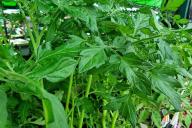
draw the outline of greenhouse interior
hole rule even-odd
[[[192,0],[0,0],[0,7],[0,113],[0,128],[192,128]]]

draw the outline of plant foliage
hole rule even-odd
[[[185,83],[190,81],[192,77],[189,71],[191,63],[191,30],[183,27],[179,29],[167,28],[157,19],[158,15],[149,7],[140,8],[137,12],[127,11],[127,8],[133,7],[125,0],[40,0],[17,0],[20,9],[30,42],[31,56],[27,59],[22,56],[19,51],[7,43],[0,46],[0,97],[1,101],[0,108],[2,112],[0,116],[0,126],[5,128],[10,127],[27,127],[36,128],[42,126],[49,128],[88,127],[113,127],[135,127],[142,123],[147,123],[152,126],[160,127],[160,110],[165,109],[170,112],[175,111],[183,111],[181,104],[183,100],[181,96],[181,91],[191,86]],[[30,20],[26,20],[26,16],[30,16]],[[149,118],[153,123],[146,122]]]

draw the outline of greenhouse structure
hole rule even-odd
[[[0,128],[192,128],[192,0],[0,0],[0,113]]]

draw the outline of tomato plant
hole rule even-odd
[[[158,21],[156,12],[147,6],[136,11],[128,11],[132,6],[125,0],[75,0],[71,1],[67,0],[18,0],[17,2],[20,9],[20,14],[26,27],[27,36],[31,39],[29,46],[32,53],[29,58],[25,58],[20,54],[18,50],[6,42],[0,46],[0,95],[1,101],[0,108],[3,112],[0,116],[0,126],[5,127],[30,127],[34,128],[44,126],[48,128],[89,127],[115,128],[136,127],[141,123],[145,123],[151,126],[161,127],[161,110],[166,109],[168,113],[184,111],[185,105],[183,109],[181,105],[186,96],[181,96],[182,90],[187,91],[190,95],[190,80],[192,77],[190,72],[191,64],[191,30],[180,25],[181,29],[168,28]],[[26,20],[26,16],[31,17]]]

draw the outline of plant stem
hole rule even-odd
[[[112,123],[111,128],[115,128],[115,124],[119,114],[118,111],[115,111],[112,118]]]
[[[106,121],[107,110],[103,110],[102,123],[102,127],[105,128],[106,128],[106,123],[105,119]]]
[[[103,110],[102,123],[102,127],[105,128],[106,128],[106,122],[107,110]],[[107,105],[106,104],[106,101],[104,99],[103,101],[103,106]]]
[[[92,75],[89,75],[88,81],[85,94],[85,96],[87,99],[89,94],[92,81]]]
[[[82,128],[83,124],[83,121],[85,113],[84,109],[83,109],[80,116],[79,124],[79,128]]]
[[[47,107],[46,108],[47,100],[45,99],[40,100],[42,101],[43,109],[45,121],[46,127],[47,128],[47,126],[49,119],[49,117],[48,119],[49,115]],[[41,79],[40,81],[40,85],[43,89],[44,86],[43,79]]]
[[[75,108],[74,103],[74,97],[72,100],[72,108],[71,112],[72,110],[71,115],[70,124],[70,128],[73,128],[73,124],[74,116],[74,106]]]
[[[34,17],[34,13],[33,15],[32,10],[28,9],[28,14],[30,18],[30,20],[29,22],[26,18],[25,12],[22,9],[22,7],[20,3],[18,3],[19,6],[21,11],[22,17],[25,18],[25,22],[28,34],[29,34],[33,47],[34,53],[36,58],[37,56],[38,58],[38,50],[41,40],[44,35],[45,31],[45,27],[42,28],[44,29],[40,32],[39,33],[38,27],[39,27],[37,22],[36,21]],[[27,4],[26,6],[25,2],[22,2],[24,7],[28,8],[27,7]],[[30,24],[32,24],[32,28],[31,30]],[[38,59],[37,57],[36,59]]]
[[[162,37],[161,33],[160,35],[151,36],[151,37],[138,40],[138,41],[133,42],[133,44],[135,44],[140,43],[145,41],[149,41],[153,39],[155,39],[161,37]]]
[[[31,30],[29,21],[27,21],[25,13],[22,9],[22,7],[20,3],[18,3],[21,13],[23,18],[25,18],[25,22],[27,29],[27,31],[31,40],[31,41],[34,51],[35,56],[37,56],[37,48],[35,39]]]
[[[70,100],[72,87],[73,83],[73,73],[70,77],[70,81],[69,84],[67,97],[66,104],[66,112],[68,112],[69,108],[69,104]]]
[[[86,88],[85,96],[87,99],[89,94],[92,81],[92,75],[89,75],[88,82]],[[85,116],[85,110],[83,109],[80,116],[79,123],[79,127],[77,128],[82,128],[83,124],[84,114]]]

